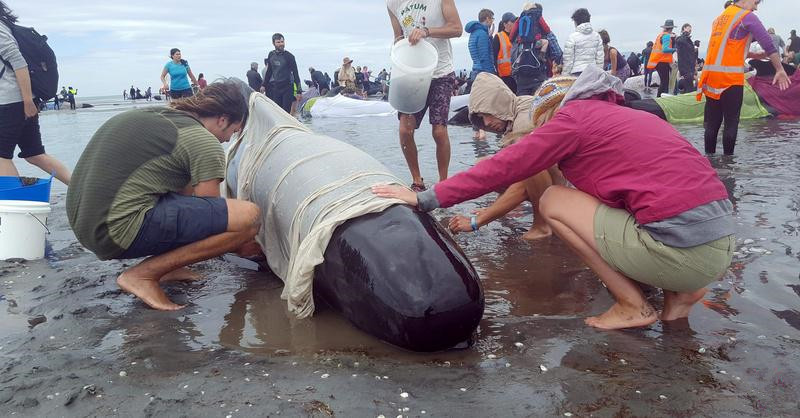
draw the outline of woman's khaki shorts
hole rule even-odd
[[[735,237],[732,235],[694,247],[686,248],[671,247],[653,239],[647,231],[639,226],[632,215],[624,210],[611,208],[601,204],[596,211],[594,218],[595,241],[601,257],[615,269],[631,279],[656,287],[677,292],[691,292],[701,288],[720,278],[730,265],[735,245]]]

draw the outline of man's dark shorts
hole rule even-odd
[[[170,193],[161,197],[156,206],[146,213],[143,223],[135,240],[120,258],[127,259],[163,254],[177,248],[226,232],[228,224],[228,215],[227,204],[224,198],[193,197]]]
[[[0,158],[13,159],[13,152],[18,145],[20,148],[19,158],[28,158],[46,153],[42,144],[39,123],[38,115],[29,119],[25,118],[23,102],[0,105]]]
[[[432,125],[446,125],[449,119],[450,103],[451,98],[455,90],[455,74],[451,73],[443,77],[433,79],[430,86],[425,107],[419,112],[414,114],[417,130],[421,125],[422,121],[426,111],[429,111],[429,120]],[[397,114],[399,118],[403,114]]]

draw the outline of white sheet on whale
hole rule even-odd
[[[244,130],[236,136],[228,150],[228,177],[226,181],[226,195],[254,202],[262,209],[262,225],[256,239],[265,253],[270,268],[286,283],[281,297],[286,299],[289,311],[302,319],[314,313],[313,289],[314,267],[324,261],[324,252],[336,227],[348,220],[370,213],[379,212],[401,201],[379,198],[371,193],[370,186],[379,183],[403,184],[385,166],[359,149],[330,137],[315,134],[260,93],[252,93],[249,102],[250,115]]]

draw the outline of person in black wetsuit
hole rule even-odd
[[[283,34],[277,33],[272,36],[272,41],[275,48],[264,61],[267,68],[262,84],[261,91],[288,113],[291,111],[292,104],[296,99],[301,97],[302,91],[299,74],[295,58],[291,53],[285,50],[285,40]],[[294,85],[296,88],[296,92],[292,90]]]

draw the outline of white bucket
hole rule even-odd
[[[0,200],[0,261],[12,258],[20,258],[28,260],[40,259],[44,257],[45,243],[45,236],[48,231],[46,226],[48,215],[51,211],[49,203],[45,202],[30,201]]]
[[[438,52],[433,45],[423,40],[412,46],[406,39],[395,43],[391,51],[391,58],[392,68],[389,93],[389,102],[399,113],[414,114],[424,109],[427,99],[429,89],[433,74],[438,62]]]

